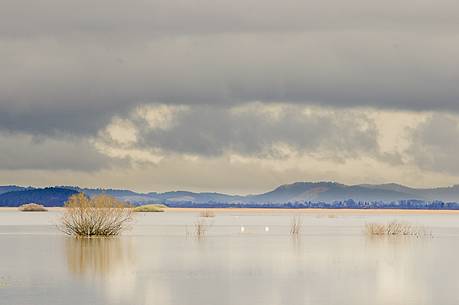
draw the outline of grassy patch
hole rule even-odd
[[[19,209],[20,211],[27,212],[46,212],[47,210],[43,205],[32,203],[28,203],[30,204],[25,204],[20,206]]]
[[[150,204],[146,205],[138,206],[134,208],[134,212],[164,212],[164,209],[167,208],[165,205],[159,204]]]

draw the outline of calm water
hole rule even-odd
[[[256,213],[224,212],[210,219],[207,237],[199,240],[192,236],[193,226],[198,217],[197,213],[173,212],[138,215],[132,230],[118,238],[106,239],[77,240],[63,236],[53,225],[59,216],[59,212],[37,213],[22,213],[14,211],[0,211],[0,304],[11,305],[113,304],[206,305],[232,304],[237,305],[291,305],[300,304],[323,305],[327,304],[346,305],[423,305],[459,305],[459,215],[348,215],[306,214],[302,216],[303,230],[299,238],[292,238],[289,233],[292,214],[288,212]],[[366,222],[387,222],[395,219],[424,226],[432,230],[433,238],[369,238],[362,233]]]

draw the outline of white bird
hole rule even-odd
[[[245,230],[246,229],[242,226],[241,225],[240,231],[242,234]]]
[[[269,227],[265,227],[265,232],[269,232],[270,228],[269,230]]]

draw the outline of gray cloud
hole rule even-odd
[[[85,136],[94,135],[96,131],[106,126],[115,113],[121,113],[122,106],[116,111],[107,111],[102,107],[98,107],[95,105],[88,107],[82,107],[75,103],[72,105],[58,105],[47,107],[40,105],[32,105],[25,107],[17,106],[19,105],[0,104],[0,129],[10,132],[16,133],[16,132],[34,135],[43,135],[57,137],[61,137],[70,134],[80,136]]]
[[[411,137],[412,143],[408,150],[408,155],[411,156],[415,164],[421,168],[437,172],[443,172],[455,175],[459,175],[459,120],[450,116],[442,114],[434,114],[416,128],[411,131]]]
[[[119,0],[44,1],[3,0],[0,14],[0,168],[12,171],[19,169],[66,169],[86,171],[108,167],[120,161],[97,152],[90,142],[116,117],[131,118],[139,129],[138,149],[158,148],[169,153],[196,154],[211,159],[228,151],[261,158],[283,159],[285,153],[277,144],[284,143],[300,153],[314,154],[315,158],[332,159],[341,163],[364,156],[389,166],[398,164],[455,175],[459,174],[455,149],[459,146],[459,133],[452,117],[459,113],[459,39],[459,2],[440,0],[433,4],[420,0],[405,2],[391,0],[377,3],[361,0],[340,1],[328,0],[318,2],[258,0],[217,2],[209,0],[195,2],[164,0],[126,2]],[[434,116],[410,132],[411,147],[405,152],[382,152],[378,144],[378,128],[368,115],[354,113],[353,107],[363,107],[374,113],[380,110],[448,112],[453,116]],[[146,122],[129,116],[138,105],[187,105],[191,111],[181,113],[171,129],[146,129]],[[229,111],[232,107],[243,106],[255,101],[261,105],[282,104],[287,108],[277,120],[251,110],[233,115]],[[303,115],[297,110],[304,105],[316,105],[324,111]]]
[[[295,153],[315,153],[320,154],[319,158],[327,158],[342,159],[359,157],[362,153],[375,155],[381,158],[377,138],[379,133],[373,121],[365,115],[346,111],[318,110],[304,112],[304,108],[296,106],[281,106],[270,111],[265,105],[255,103],[246,108],[228,108],[205,106],[195,106],[186,111],[180,112],[173,118],[173,122],[169,128],[150,128],[146,121],[136,118],[132,119],[138,130],[138,140],[134,147],[144,149],[159,149],[165,152],[184,154],[193,154],[210,157],[220,156],[229,152],[254,157],[281,159],[291,151]],[[288,145],[287,153],[283,150],[282,145]]]
[[[377,108],[447,111],[459,111],[458,60],[459,45],[456,34],[459,29],[459,3],[441,0],[432,6],[420,1],[405,3],[394,1],[379,3],[357,0],[344,3],[332,0],[315,3],[291,0],[281,3],[277,1],[234,1],[223,3],[204,1],[189,3],[181,1],[103,1],[96,4],[89,1],[72,1],[64,3],[53,0],[36,2],[3,0],[0,15],[0,93],[0,128],[44,134],[59,132],[78,134],[95,134],[113,115],[125,113],[139,104],[154,103],[227,106],[253,101],[299,103],[343,107],[367,106]]]
[[[74,41],[59,43],[53,40],[41,39],[18,43],[6,42],[5,48],[14,54],[4,66],[10,67],[2,77],[3,101],[26,106],[37,104],[47,107],[52,111],[52,106],[77,104],[90,109],[104,105],[107,110],[137,103],[155,102],[189,104],[231,104],[257,100],[268,101],[312,103],[336,106],[370,106],[384,108],[399,108],[420,110],[431,109],[458,109],[457,68],[459,63],[452,55],[459,50],[459,43],[454,38],[456,34],[396,33],[383,31],[342,32],[274,33],[251,33],[172,37],[152,39],[125,46],[111,45],[95,42],[89,43]]]
[[[202,0],[192,2],[160,0],[127,2],[120,0],[101,0],[96,3],[88,0],[62,2],[57,0],[45,0],[38,2],[32,2],[25,0],[3,0],[0,25],[2,35],[30,36],[39,35],[65,36],[70,33],[111,34],[117,35],[129,33],[137,37],[142,35],[183,33],[190,34],[253,31],[295,31],[321,29],[368,28],[448,28],[458,26],[457,15],[458,5],[456,1],[446,0],[436,1],[435,5],[421,0],[402,2],[393,0],[375,3],[362,0],[352,0],[345,2],[330,0],[315,2],[306,2],[298,0],[274,1],[275,0],[221,1]]]
[[[93,146],[85,140],[76,138],[60,139],[55,139],[39,137],[33,137],[22,134],[10,134],[0,133],[0,170],[64,170],[87,171],[96,171],[109,167],[109,159],[95,150]]]

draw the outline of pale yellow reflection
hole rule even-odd
[[[69,271],[78,276],[104,277],[118,273],[122,269],[127,269],[133,264],[132,245],[130,240],[124,240],[117,238],[94,238],[84,239],[68,238],[65,242],[65,250]]]

